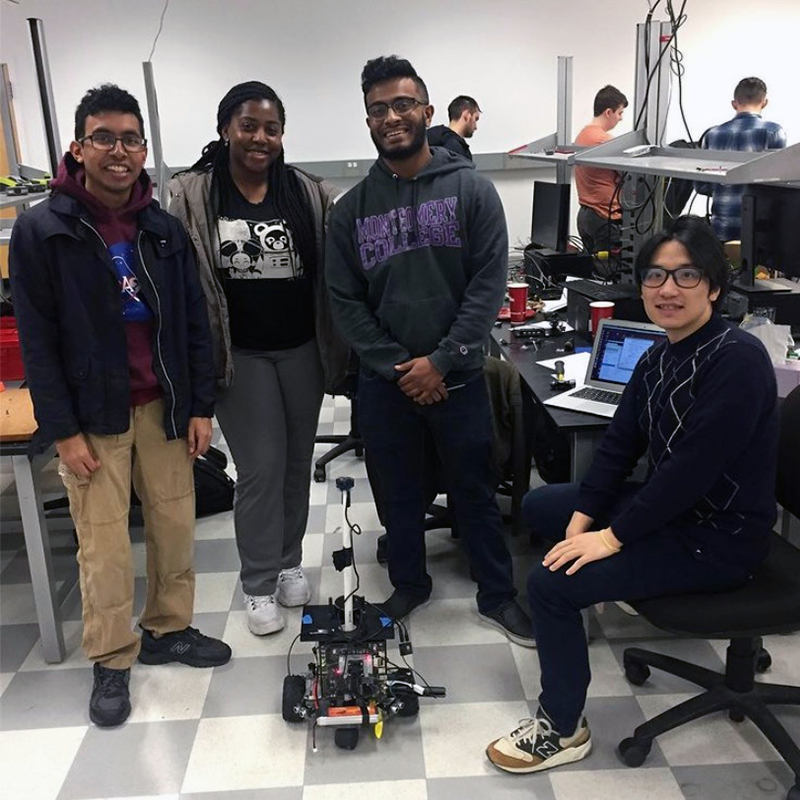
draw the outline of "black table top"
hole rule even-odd
[[[510,334],[508,322],[492,329],[492,348],[494,356],[499,354],[517,367],[523,383],[541,403],[554,394],[550,387],[553,372],[541,366],[536,362],[555,358],[564,357],[563,346],[565,341],[574,335],[568,334],[554,339],[541,339],[537,350],[533,347],[522,349],[522,343],[517,343]],[[560,429],[566,433],[584,430],[603,430],[609,425],[609,419],[601,416],[571,411],[550,406],[542,406]],[[501,339],[510,343],[506,345],[500,344]],[[581,342],[576,338],[579,347]]]

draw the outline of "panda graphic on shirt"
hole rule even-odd
[[[303,266],[296,248],[290,231],[282,220],[255,221],[219,216],[218,221],[220,248],[220,270],[227,279],[293,279],[303,274]]]

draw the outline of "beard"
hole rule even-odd
[[[422,119],[412,132],[412,140],[408,145],[400,146],[386,146],[383,142],[382,138],[371,131],[371,137],[380,156],[385,159],[391,161],[404,161],[418,154],[425,144],[427,140],[427,127]]]

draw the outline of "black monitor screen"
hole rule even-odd
[[[800,277],[800,189],[774,186],[747,186],[742,198],[742,217],[741,240],[742,273],[739,280],[745,285],[752,285],[755,267],[762,266],[776,270],[790,277]]]
[[[534,246],[550,248],[555,251],[562,252],[566,250],[569,222],[570,184],[556,184],[539,181],[534,181],[531,241]]]

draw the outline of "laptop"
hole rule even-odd
[[[641,357],[648,349],[666,339],[666,332],[660,327],[647,323],[608,319],[600,320],[586,374],[585,385],[554,396],[544,401],[544,405],[609,417],[613,417],[625,387],[632,376],[634,368]]]

